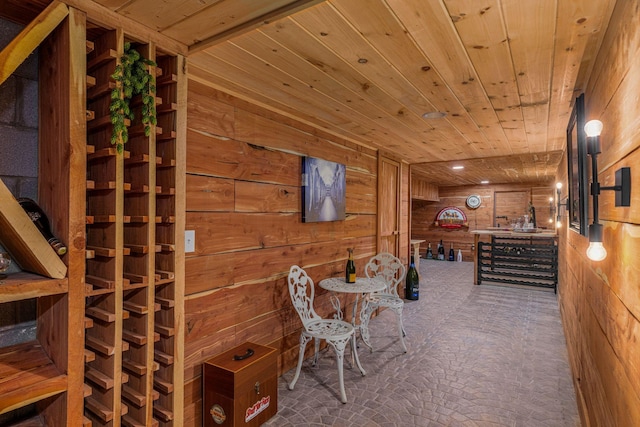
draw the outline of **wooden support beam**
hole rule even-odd
[[[61,22],[65,19],[69,12],[68,7],[62,2],[55,0],[15,37],[0,53],[0,85],[5,81]]]
[[[326,0],[298,0],[262,15],[201,41],[190,46],[188,53],[192,54],[229,39],[252,30],[267,23],[283,18],[320,3]]]

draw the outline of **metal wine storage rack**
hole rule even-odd
[[[499,237],[491,236],[491,242],[478,242],[477,282],[478,286],[484,282],[551,288],[556,292],[558,280],[558,249],[554,238],[542,238],[528,237],[524,238],[510,237]]]

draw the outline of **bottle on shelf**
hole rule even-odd
[[[442,240],[440,240],[440,242],[438,245],[437,251],[438,253],[438,260],[445,260],[445,252]]]
[[[454,261],[455,259],[453,246],[452,242],[450,248],[448,258],[449,261]]]
[[[405,298],[409,300],[419,300],[419,276],[415,266],[414,260],[414,256],[412,254],[409,268],[406,275]]]
[[[349,255],[346,265],[345,274],[346,283],[355,283],[356,279],[356,270],[354,261],[353,256],[353,248],[347,248]]]
[[[462,262],[463,260],[463,256],[460,248],[458,251],[457,258],[457,262]]]
[[[47,217],[43,210],[31,199],[27,198],[20,198],[16,200],[25,211],[29,217],[50,245],[59,256],[66,254],[67,248],[59,239],[54,236],[50,229],[50,225]]]
[[[431,245],[431,244],[429,241],[427,252],[425,258],[428,259],[433,259],[433,255]]]

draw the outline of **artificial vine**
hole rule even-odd
[[[145,135],[149,137],[151,126],[157,124],[155,101],[156,88],[155,83],[155,76],[149,71],[149,67],[156,66],[155,62],[141,56],[139,52],[131,47],[131,43],[127,42],[124,46],[124,52],[121,58],[121,63],[117,65],[111,77],[116,82],[116,86],[111,93],[110,116],[113,129],[110,143],[115,144],[119,153],[123,151],[124,144],[128,141],[128,129],[125,123],[125,119],[134,120],[134,113],[130,106],[131,99],[139,93],[142,97],[141,120],[144,125]]]

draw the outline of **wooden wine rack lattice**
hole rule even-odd
[[[176,384],[176,371],[182,371],[182,336],[176,336],[176,319],[182,319],[181,290],[176,290],[176,237],[180,231],[176,227],[177,105],[178,97],[177,58],[170,55],[158,55],[151,44],[131,43],[141,55],[158,63],[148,69],[156,76],[158,123],[147,136],[139,120],[142,103],[138,96],[131,101],[135,117],[133,123],[125,122],[129,129],[129,140],[120,154],[111,143],[112,126],[109,115],[111,92],[115,85],[111,77],[122,54],[126,36],[119,29],[102,31],[93,30],[94,36],[88,40],[87,67],[87,117],[91,119],[87,127],[87,212],[85,382],[85,425],[162,426],[181,425],[175,414],[182,416],[182,393],[173,393],[176,388],[182,391],[182,384]]]

